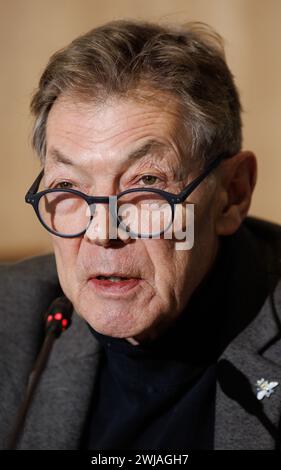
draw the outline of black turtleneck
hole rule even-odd
[[[213,449],[216,378],[216,361],[231,336],[236,334],[235,323],[230,326],[230,321],[225,314],[226,298],[233,273],[233,260],[236,256],[232,243],[223,241],[213,268],[193,295],[187,307],[169,329],[153,342],[134,346],[124,339],[119,339],[102,335],[90,328],[94,336],[101,344],[104,352],[87,425],[81,447],[92,450],[123,449],[161,450],[166,449]],[[240,323],[248,322],[250,318],[242,318]],[[228,329],[231,333],[228,338]]]

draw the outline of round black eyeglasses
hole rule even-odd
[[[211,162],[200,175],[188,184],[179,195],[153,188],[135,188],[124,191],[114,196],[91,196],[73,189],[49,189],[37,192],[45,170],[42,170],[26,194],[25,201],[32,205],[40,222],[50,233],[63,238],[73,238],[83,236],[88,229],[94,217],[96,210],[96,204],[109,204],[110,213],[117,227],[125,231],[133,238],[153,238],[158,237],[167,231],[174,222],[175,212],[175,205],[183,203],[186,199],[197,187],[220,163],[227,155],[220,155]]]

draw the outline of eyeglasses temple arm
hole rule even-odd
[[[25,198],[26,202],[28,202],[29,196],[34,195],[38,190],[39,186],[44,174],[44,170],[42,168],[42,170],[37,177],[27,192]]]
[[[216,158],[206,167],[205,171],[201,174],[185,188],[179,197],[182,203],[185,199],[186,199],[189,194],[205,179],[207,175],[217,167],[226,156],[224,153]]]

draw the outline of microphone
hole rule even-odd
[[[24,399],[18,410],[14,426],[8,440],[7,450],[11,450],[15,449],[23,428],[27,414],[42,373],[45,367],[54,342],[71,324],[71,320],[73,309],[72,303],[64,296],[57,298],[52,302],[44,316],[45,330],[45,338],[42,346],[30,375]]]
[[[58,338],[61,334],[64,331],[70,326],[73,309],[72,303],[64,296],[55,299],[49,307],[45,315],[44,319],[45,323],[46,335],[53,331],[55,337]]]

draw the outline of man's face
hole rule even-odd
[[[208,271],[215,257],[217,246],[215,230],[216,196],[216,178],[211,174],[195,191],[189,199],[195,206],[195,241],[192,250],[177,250],[175,240],[163,239],[142,239],[110,240],[101,236],[103,232],[98,214],[83,237],[68,239],[52,236],[60,282],[64,292],[72,302],[78,314],[82,317],[96,330],[109,336],[130,338],[134,337],[139,340],[155,337],[181,313],[193,292]],[[111,99],[100,107],[65,97],[57,100],[51,110],[47,122],[47,148],[45,166],[45,187],[72,188],[91,195],[104,196],[113,195],[130,188],[154,187],[178,194],[198,173],[198,169],[176,146],[177,114],[175,106],[170,102],[165,106],[156,101],[142,103],[132,100]],[[112,280],[101,282],[96,277],[101,274],[108,276],[113,275],[128,278],[126,285]],[[153,141],[154,145],[145,145]]]

